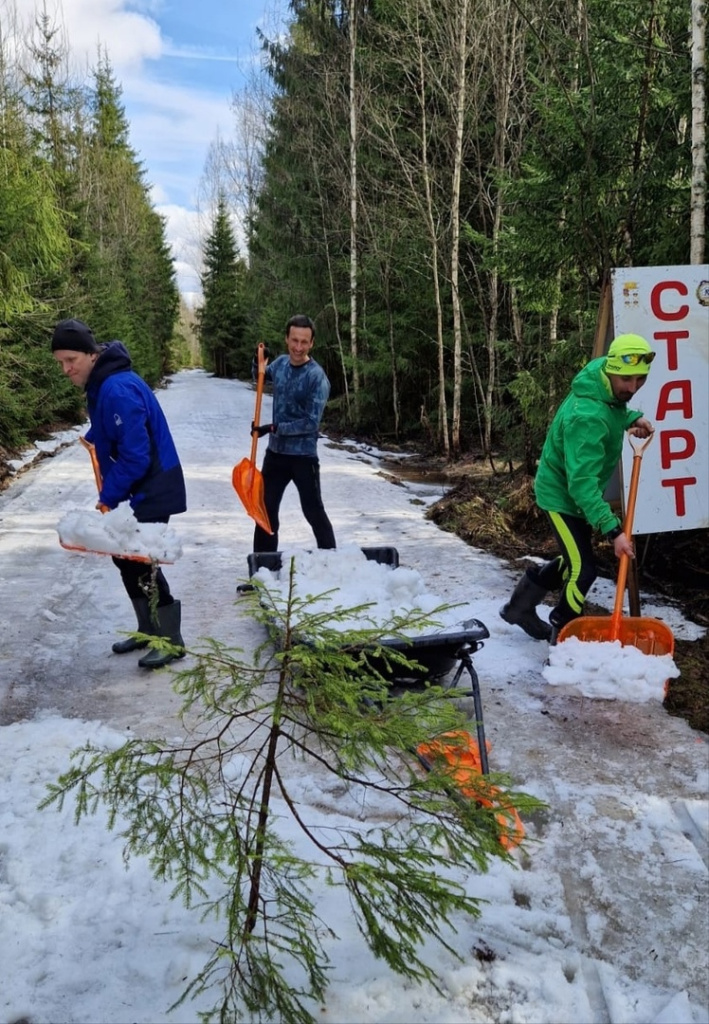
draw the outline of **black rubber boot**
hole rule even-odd
[[[132,601],[137,620],[137,631],[146,634],[154,634],[153,625],[150,614],[149,603],[147,598],[139,598]],[[145,648],[148,644],[147,640],[141,641],[129,637],[123,640],[115,642],[112,646],[112,651],[117,654],[122,654]]]
[[[552,626],[540,619],[536,612],[536,607],[547,593],[546,589],[533,582],[526,573],[517,585],[508,603],[500,609],[499,614],[508,623],[520,626],[529,636],[537,640],[550,640],[552,633]]]
[[[185,657],[184,643],[181,633],[181,602],[176,600],[171,604],[163,606],[157,608],[158,625],[153,627],[151,631],[153,635],[167,638],[176,646],[183,649],[177,653],[168,653],[152,649],[138,661],[139,666],[148,669],[157,669],[165,666],[174,660]]]

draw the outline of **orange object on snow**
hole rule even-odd
[[[234,468],[232,474],[232,484],[248,515],[268,534],[273,534],[264,501],[264,480],[261,472],[256,466],[256,455],[258,439],[258,434],[254,429],[252,437],[250,458],[244,458]],[[253,424],[255,429],[259,424],[266,365],[264,343],[259,343],[257,350],[258,367],[256,400]]]
[[[500,829],[499,842],[507,851],[520,845],[525,835],[525,829],[517,811],[501,794],[499,789],[488,782],[484,773],[478,743],[470,733],[463,731],[447,732],[417,746],[416,753],[428,770],[436,770],[452,779],[462,795],[477,802],[480,806],[498,810],[495,815]],[[489,752],[490,744],[486,741],[486,747]]]

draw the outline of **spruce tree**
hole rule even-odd
[[[166,242],[164,221],[153,209],[144,170],[129,141],[129,126],[121,100],[121,91],[107,57],[102,56],[94,73],[94,88],[91,95],[91,119],[82,178],[91,248],[86,270],[86,284],[91,303],[91,324],[100,340],[119,338],[127,344],[137,371],[151,383],[158,382],[171,362],[169,346],[178,314],[179,300],[172,259]]]
[[[204,366],[218,377],[232,377],[244,360],[240,348],[244,340],[245,320],[243,297],[245,266],[239,255],[224,195],[220,192],[210,234],[205,243],[203,257],[205,269],[202,276],[203,304],[196,314]]]
[[[258,582],[250,610],[269,629],[269,637],[248,662],[238,651],[210,639],[195,655],[194,667],[175,675],[175,689],[183,697],[182,718],[194,726],[184,741],[132,740],[109,751],[88,747],[73,754],[77,762],[51,786],[43,807],[75,797],[76,821],[106,805],[111,827],[120,828],[126,855],[146,855],[156,878],[172,883],[172,895],[222,928],[210,958],[179,1000],[217,988],[216,1003],[202,1020],[274,1020],[312,1024],[328,984],[327,942],[338,939],[331,925],[320,919],[313,895],[312,879],[343,889],[357,928],[371,952],[406,979],[439,985],[421,947],[429,938],[439,941],[455,957],[454,934],[480,913],[479,900],[468,895],[464,882],[471,871],[485,872],[494,858],[510,859],[505,839],[514,828],[506,807],[525,813],[541,805],[534,799],[508,789],[509,779],[473,775],[473,798],[463,797],[446,772],[423,770],[415,754],[419,743],[469,727],[452,690],[430,685],[390,700],[388,678],[415,663],[415,648],[407,656],[382,643],[384,637],[402,638],[414,627],[432,626],[431,619],[417,614],[358,629],[343,628],[366,610],[338,607],[332,598],[325,611],[311,611],[316,602],[295,596],[293,566],[284,593]],[[345,814],[328,823],[303,798],[296,761],[318,776],[324,792],[331,791],[365,809],[360,821]],[[299,842],[289,841],[280,823],[287,819]],[[492,784],[499,787],[495,807],[485,806]],[[168,641],[151,637],[151,645],[164,647]],[[378,813],[369,821],[365,808],[373,806]]]

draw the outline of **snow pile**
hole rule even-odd
[[[71,509],[67,511],[57,526],[60,542],[65,547],[121,556],[139,556],[154,561],[172,563],[182,556],[182,547],[174,531],[165,523],[140,523],[134,516],[128,502],[105,514],[92,510]]]
[[[549,660],[541,672],[549,685],[572,688],[588,698],[621,699],[629,702],[642,703],[651,700],[663,701],[665,681],[681,675],[670,654],[649,656],[631,645],[622,645],[620,641],[583,641],[573,636],[549,648]]]
[[[318,614],[330,608],[351,610],[363,605],[368,606],[328,625],[340,632],[361,628],[375,628],[386,625],[395,617],[417,616],[429,618],[429,625],[406,627],[406,635],[436,634],[460,630],[462,623],[473,615],[470,606],[456,605],[443,609],[446,600],[427,591],[422,577],[416,570],[394,566],[368,559],[359,547],[347,545],[335,550],[283,550],[281,571],[273,572],[262,566],[255,574],[273,594],[285,600],[289,591],[291,561],[295,562],[294,597],[308,600],[303,614]],[[296,612],[294,620],[297,625],[299,617]]]

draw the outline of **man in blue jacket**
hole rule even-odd
[[[273,534],[269,534],[257,525],[254,532],[253,547],[254,552],[278,551],[279,508],[286,488],[291,481],[297,488],[303,513],[313,531],[318,548],[334,549],[336,545],[333,529],[322,502],[317,444],[319,427],[330,392],[330,385],[324,370],[310,355],[314,343],[315,326],[309,317],[299,314],[290,318],[286,325],[285,343],[288,353],[278,357],[267,365],[265,378],[273,384],[273,422],[253,429],[261,436],[268,434],[269,441],[262,467],[264,487],[264,502]]]
[[[89,327],[80,320],[68,319],[55,325],[51,345],[53,355],[73,384],[85,389],[91,426],[85,438],[95,447],[102,478],[97,508],[106,513],[128,500],[137,521],[149,523],[167,523],[170,516],[186,511],[186,496],[183,472],[165,416],[150,387],[132,368],[130,355],[121,341],[99,345]],[[181,604],[173,598],[165,576],[160,568],[153,574],[150,566],[130,559],[113,557],[137,617],[138,632],[169,638],[173,644],[183,647],[181,632]],[[151,650],[137,662],[142,667],[150,669],[160,668],[183,654],[171,655]],[[113,644],[113,652],[120,654],[146,647],[147,643],[128,638]],[[154,587],[158,588],[156,618],[151,614],[149,599]]]

